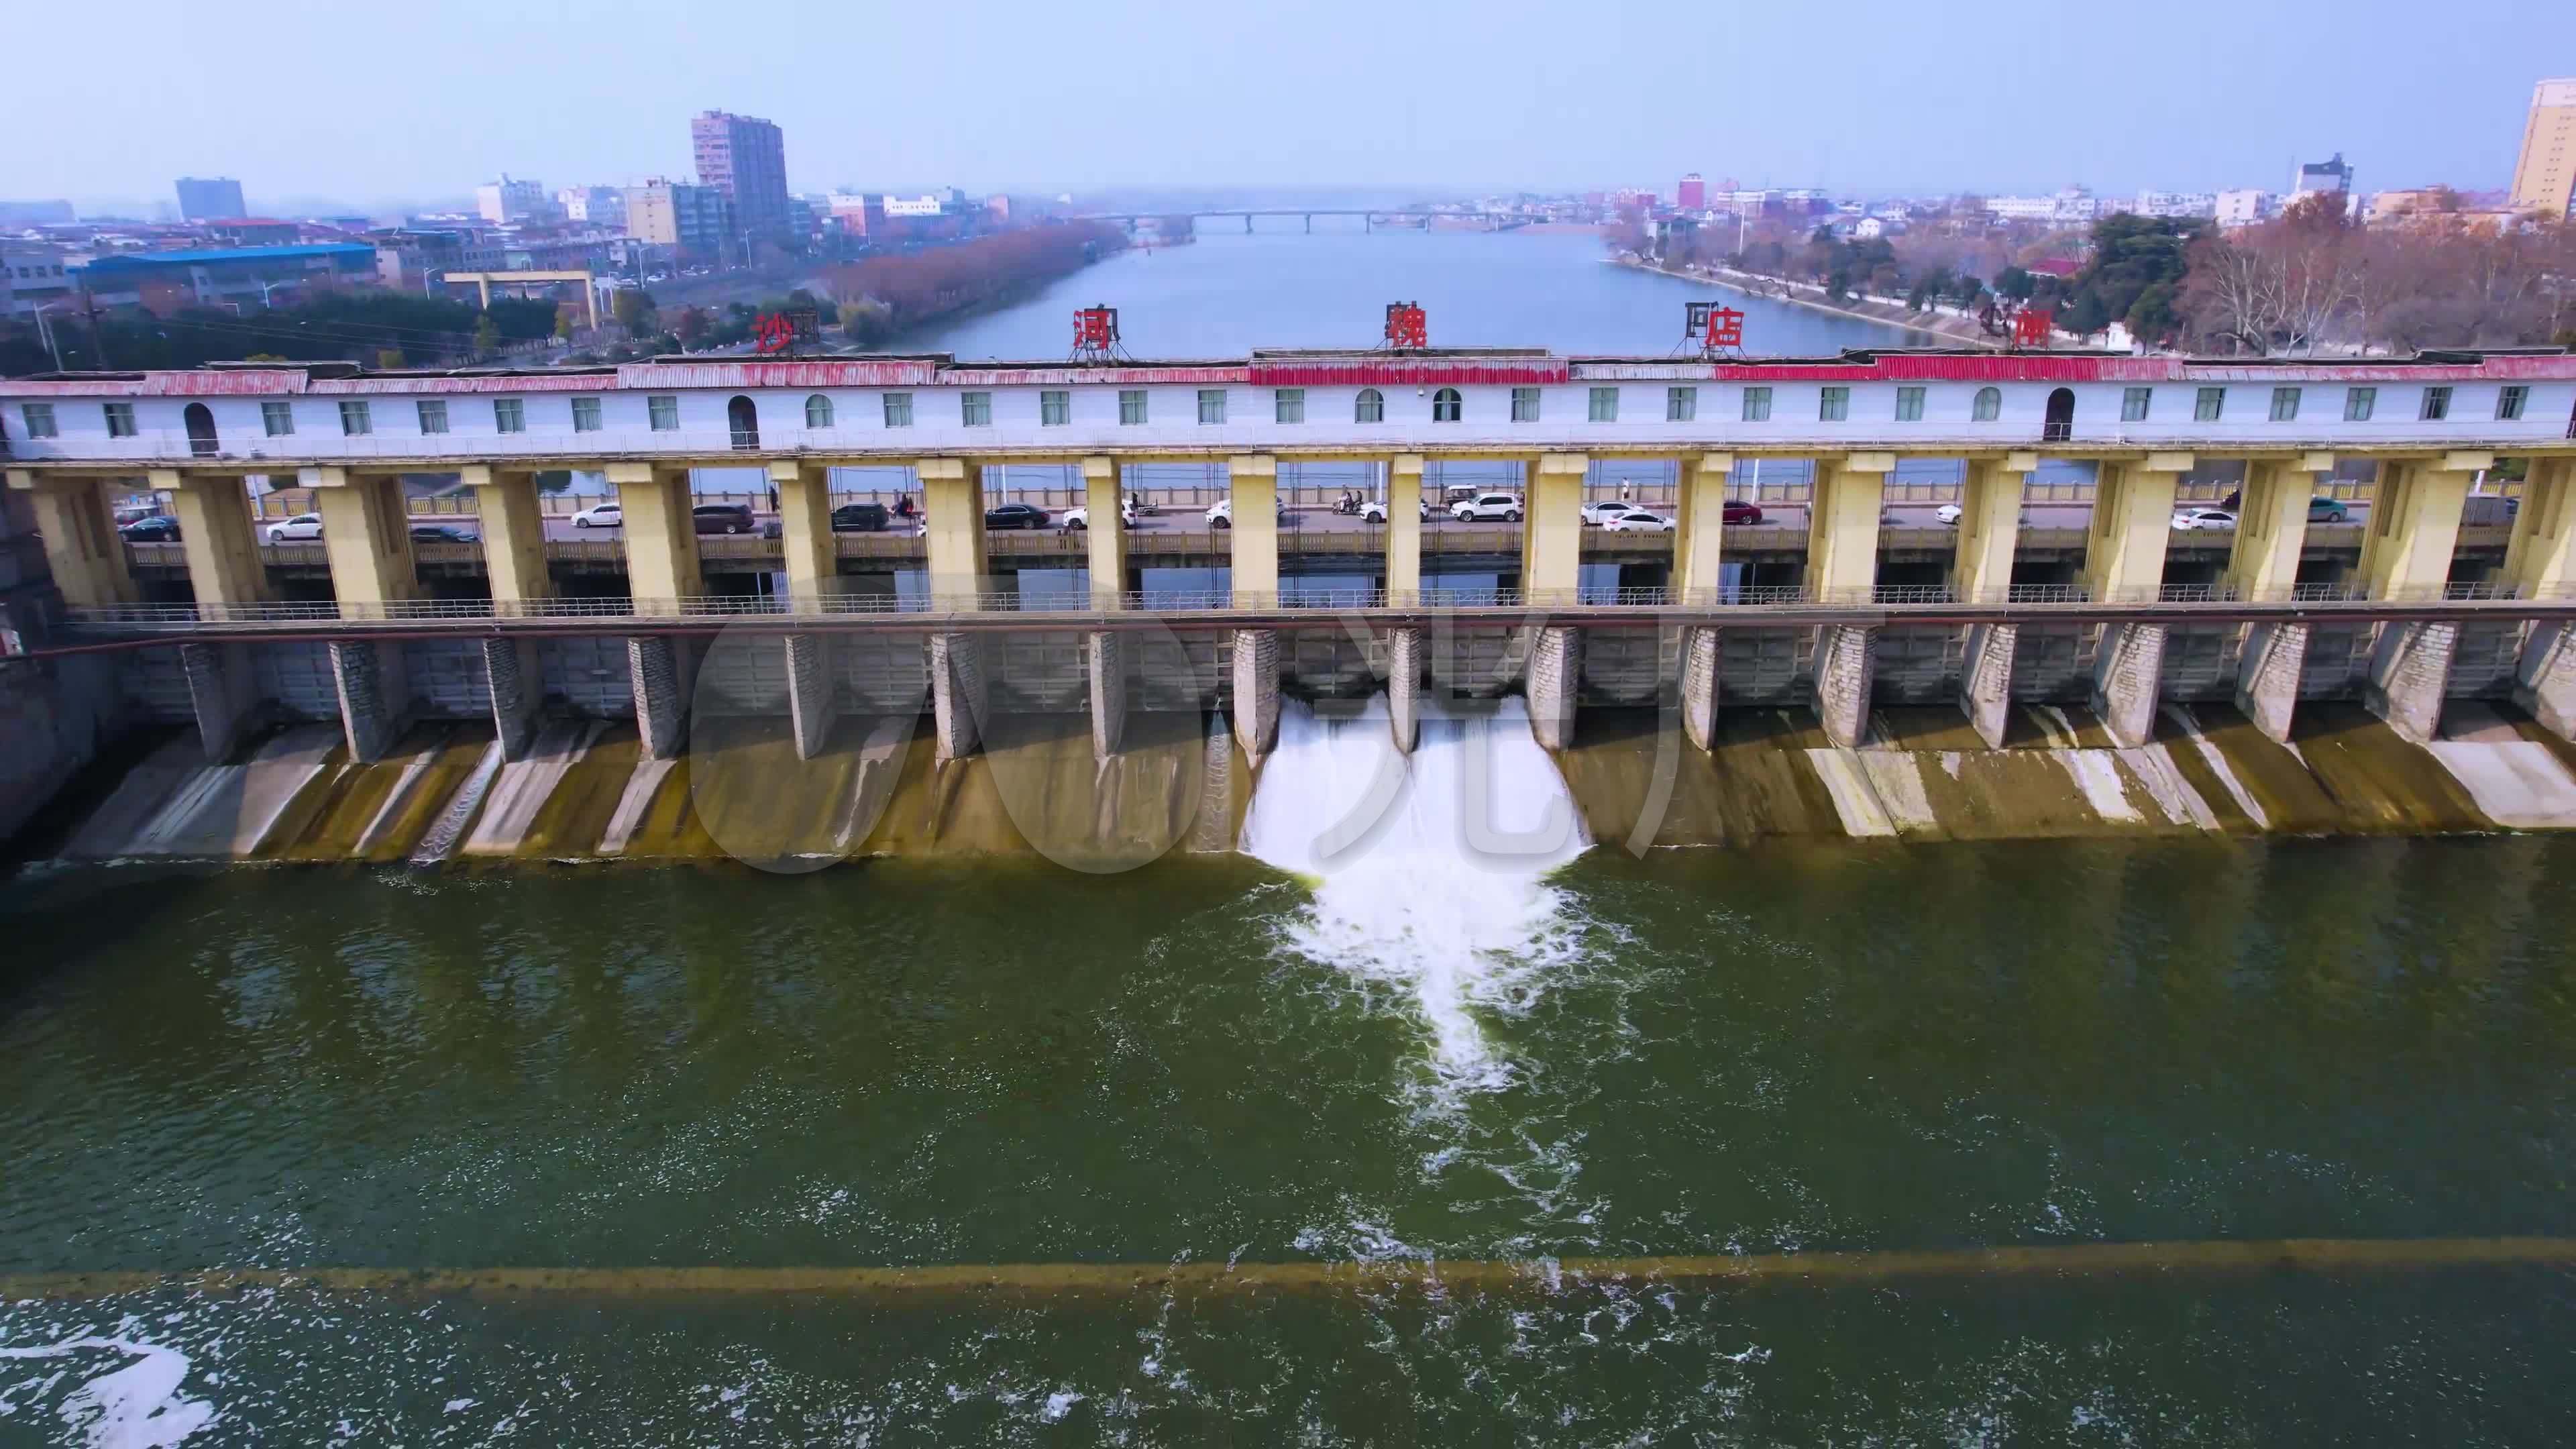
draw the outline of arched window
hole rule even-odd
[[[216,456],[219,450],[216,428],[210,410],[203,403],[189,403],[184,410],[183,419],[192,454],[201,457]]]
[[[732,447],[737,450],[752,451],[759,449],[759,440],[756,405],[747,395],[737,395],[730,399],[727,408]]]
[[[2047,399],[2044,417],[2043,442],[2059,442],[2070,440],[2076,399],[2071,389],[2061,387],[2052,391]]]
[[[830,429],[835,425],[832,400],[824,394],[809,395],[805,402],[805,420],[807,429]]]
[[[1382,393],[1374,388],[1363,388],[1358,392],[1355,407],[1355,423],[1382,423],[1384,404]]]
[[[1432,418],[1434,422],[1460,422],[1462,411],[1462,397],[1456,389],[1445,387],[1434,393],[1432,401]]]
[[[1979,389],[1974,397],[1972,420],[1982,422],[1996,421],[1999,417],[2001,397],[1999,388],[1988,386]]]

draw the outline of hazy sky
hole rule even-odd
[[[2346,152],[2366,189],[2440,181],[2479,188],[2508,182],[2533,81],[2576,72],[2576,2],[2508,0],[2445,7],[2414,0],[2166,0],[2159,3],[1619,4],[1612,0],[1313,0],[1284,4],[1094,0],[1062,4],[466,0],[252,5],[129,0],[106,11],[35,2],[12,9],[9,78],[0,88],[0,196],[167,202],[178,174],[239,176],[255,209],[325,196],[360,205],[461,196],[501,170],[556,186],[689,172],[688,116],[715,106],[780,123],[795,188],[956,184],[972,190],[1144,185],[1394,186],[1434,193],[1633,184],[1670,187],[1685,169],[1756,184],[1895,191],[2283,187],[2293,161]]]

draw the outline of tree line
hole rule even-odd
[[[824,282],[847,341],[862,347],[878,347],[932,320],[998,302],[1076,271],[1128,246],[1122,229],[1105,223],[1073,222],[1045,224],[911,252],[871,257],[827,271]]]

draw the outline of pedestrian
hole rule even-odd
[[[1623,477],[1619,486],[1619,500],[1624,503],[1632,501],[1633,495],[1631,482]]]
[[[769,511],[774,515],[779,512],[779,494],[774,484],[768,488],[767,493]]]

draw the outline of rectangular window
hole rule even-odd
[[[136,436],[137,430],[133,404],[124,402],[104,403],[103,409],[108,435],[112,438],[124,438]]]
[[[2225,392],[2224,387],[2202,387],[2197,390],[2194,415],[2195,421],[2218,421],[2222,417]]]
[[[496,430],[500,433],[511,434],[523,433],[525,429],[523,399],[495,399],[493,405]]]
[[[2295,421],[2298,415],[2301,389],[2297,387],[2274,387],[2272,394],[2270,420],[2276,422]]]
[[[2146,421],[2149,417],[2153,388],[2140,386],[2124,388],[2121,419],[2126,422]]]
[[[1540,389],[1535,387],[1516,387],[1512,389],[1511,410],[1511,420],[1517,422],[1534,422],[1540,420],[1541,414]]]
[[[445,434],[449,432],[448,404],[442,401],[421,401],[417,403],[417,409],[420,432],[425,435]]]
[[[1827,386],[1820,389],[1819,421],[1838,422],[1847,420],[1848,416],[1850,389],[1846,386]]]
[[[369,403],[363,400],[343,400],[338,405],[341,424],[345,436],[358,436],[370,434],[372,430]]]
[[[1042,390],[1040,395],[1041,411],[1041,425],[1046,426],[1060,426],[1070,424],[1070,392],[1065,390]]]
[[[1668,388],[1666,421],[1671,422],[1687,422],[1695,420],[1696,414],[1697,388],[1693,386],[1676,386]]]
[[[1304,388],[1279,388],[1274,393],[1274,414],[1276,422],[1284,424],[1302,424],[1305,420],[1306,397]]]
[[[653,395],[648,397],[648,417],[650,429],[654,431],[676,431],[679,427],[679,411],[677,395]]]
[[[962,425],[970,427],[987,426],[991,425],[991,393],[986,391],[968,391],[960,394]]]
[[[261,404],[263,424],[266,437],[289,436],[294,433],[294,424],[292,404],[284,401],[266,401]]]
[[[2529,388],[2522,385],[2511,385],[2500,388],[2495,413],[2496,420],[2503,421],[2519,420],[2523,417]]]
[[[1226,393],[1224,389],[1198,389],[1198,422],[1203,425],[1223,424],[1226,417]]]
[[[2429,386],[2424,389],[2419,419],[2425,421],[2446,420],[2453,390],[2450,386]]]
[[[911,427],[913,423],[913,395],[908,392],[890,392],[883,395],[884,425],[889,428]]]
[[[1921,386],[1900,386],[1896,391],[1895,420],[1902,422],[1913,422],[1922,420],[1925,389]]]
[[[1617,421],[1619,390],[1614,387],[1594,387],[1589,390],[1589,420],[1598,423]]]
[[[2365,422],[2371,420],[2375,409],[2376,387],[2352,387],[2347,390],[2345,420],[2351,422]]]
[[[594,397],[576,397],[571,400],[571,410],[574,432],[599,432],[602,427],[602,410],[601,399]]]
[[[54,405],[49,403],[28,403],[22,405],[22,415],[29,439],[58,437]]]
[[[1742,422],[1763,422],[1771,419],[1772,389],[1767,386],[1749,386],[1744,390],[1742,405]]]
[[[1147,391],[1143,389],[1122,389],[1119,395],[1119,420],[1121,425],[1144,425],[1148,418]]]

